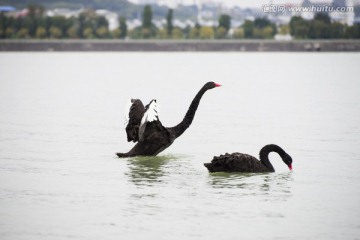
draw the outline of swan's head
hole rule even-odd
[[[284,163],[287,165],[290,170],[292,170],[292,159],[290,155],[286,155],[283,159]]]
[[[222,86],[223,85],[213,82],[209,82],[205,84],[205,87],[208,89],[212,89],[213,88]]]

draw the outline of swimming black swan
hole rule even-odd
[[[128,153],[117,153],[118,157],[149,156],[154,156],[164,150],[172,144],[174,140],[184,133],[187,128],[191,125],[200,101],[204,93],[208,90],[216,87],[220,87],[222,85],[212,82],[208,82],[202,87],[193,100],[183,120],[176,126],[168,128],[163,126],[158,117],[156,100],[153,100],[145,107],[139,99],[131,99],[132,104],[129,113],[129,121],[126,127],[127,139],[128,141],[138,142]]]
[[[261,149],[259,154],[260,158],[260,161],[254,157],[247,154],[239,153],[234,153],[230,154],[226,153],[225,155],[215,156],[211,162],[212,163],[205,163],[204,166],[211,172],[265,172],[275,172],[273,167],[268,158],[269,152],[277,152],[280,156],[285,164],[292,170],[292,158],[280,147],[274,144],[270,144],[265,146]]]

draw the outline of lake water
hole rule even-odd
[[[360,54],[355,53],[0,53],[0,236],[1,240],[42,239],[272,239],[360,239],[360,123]],[[210,90],[204,95],[192,125],[174,144],[156,157],[117,158],[114,153],[127,151],[134,145],[127,142],[124,127],[124,108],[129,98],[140,98],[146,104],[155,97],[161,108],[159,115],[164,126],[174,126],[181,120],[197,91],[208,81],[222,83],[223,87]],[[268,143],[277,143],[292,156],[294,169],[291,173],[275,153],[269,155],[277,173],[261,174],[209,174],[203,163],[211,161],[212,157],[227,152],[243,152],[257,157],[260,149]]]

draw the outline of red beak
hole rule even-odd
[[[223,85],[216,83],[215,82],[215,87],[219,87]]]
[[[290,163],[288,166],[290,170],[291,172],[292,170],[292,165]]]

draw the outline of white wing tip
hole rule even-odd
[[[125,106],[124,113],[124,125],[126,126],[128,124],[129,120],[129,114],[133,101],[133,99],[129,99],[126,104]]]
[[[158,106],[156,100],[154,100],[156,99],[152,100],[148,106],[148,107],[141,120],[141,124],[140,125],[138,135],[139,133],[139,140],[142,141],[143,137],[143,133],[145,132],[146,124],[146,122],[151,122],[157,120],[158,120]]]
[[[158,105],[156,101],[157,100],[152,100],[150,104],[146,113],[147,113],[147,121],[150,122],[157,120],[158,114]]]

